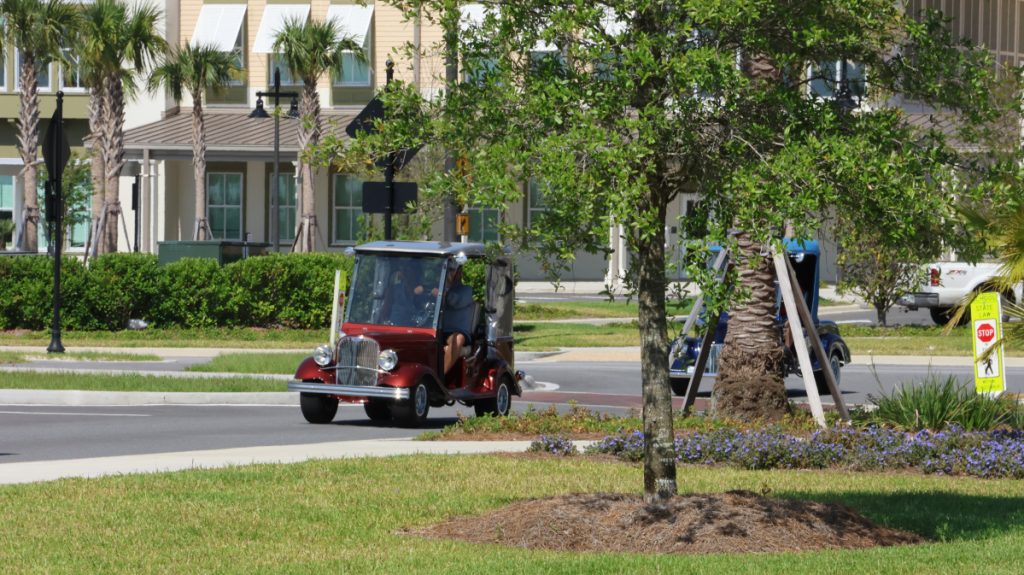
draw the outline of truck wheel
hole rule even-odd
[[[429,401],[429,392],[426,381],[420,381],[416,386],[410,389],[410,398],[407,400],[397,401],[390,406],[390,412],[392,417],[400,426],[407,427],[418,427],[425,421],[430,408]]]
[[[363,404],[366,414],[371,421],[386,421],[391,418],[391,414],[388,405],[381,401],[368,400],[367,402]]]
[[[929,312],[932,319],[936,325],[943,326],[947,324],[953,315],[953,310],[950,308],[929,308]],[[966,325],[970,320],[970,313],[969,309],[961,318],[957,325],[958,326]]]
[[[481,417],[489,414],[496,417],[503,417],[508,415],[511,407],[511,395],[507,377],[503,377],[498,387],[496,397],[477,401],[473,404],[476,416]]]
[[[829,366],[833,373],[838,391],[841,381],[841,356],[834,352],[829,355]],[[817,389],[820,396],[830,396],[830,392],[828,386],[825,376],[822,370],[814,371],[815,380]]]
[[[670,377],[670,384],[674,395],[681,397],[685,395],[691,379],[687,377]]]
[[[337,398],[325,395],[306,393],[300,393],[300,405],[303,416],[309,423],[318,424],[326,424],[332,422],[336,414],[339,402]]]

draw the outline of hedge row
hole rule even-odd
[[[346,255],[317,253],[260,256],[221,266],[211,259],[186,259],[164,266],[158,266],[156,257],[148,254],[110,254],[96,258],[86,267],[77,259],[65,258],[62,267],[62,324],[65,329],[114,330],[125,328],[130,318],[144,319],[155,327],[264,327],[319,328],[329,325],[334,269],[350,274],[353,260]],[[2,257],[0,261],[0,329],[45,329],[52,320],[52,259],[45,257]]]

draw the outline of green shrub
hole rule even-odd
[[[957,377],[951,375],[941,378],[933,374],[920,383],[905,384],[897,387],[888,395],[884,394],[877,398],[869,396],[870,400],[879,408],[869,416],[878,422],[894,424],[909,430],[919,430],[926,429],[938,431],[954,424],[968,431],[985,431],[1001,426],[1017,426],[1023,417],[1019,404],[1006,398],[989,396],[975,393],[969,385],[962,384]]]
[[[73,330],[122,330],[131,318],[144,319],[154,326],[193,328],[216,327],[262,327],[323,328],[329,323],[335,268],[350,276],[353,258],[340,254],[317,253],[274,255],[247,259],[221,267],[212,259],[183,259],[165,266],[157,266],[157,257],[147,254],[108,254],[91,260],[87,269],[76,258],[65,258],[62,266],[63,328]],[[52,258],[41,256],[0,258],[0,329],[45,329],[50,325],[52,314]]]

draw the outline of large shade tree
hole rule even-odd
[[[345,34],[334,19],[325,20],[289,18],[277,34],[273,45],[274,51],[280,54],[294,77],[301,79],[303,84],[299,105],[301,115],[298,136],[300,154],[298,172],[301,183],[301,199],[302,213],[292,250],[299,252],[310,252],[314,250],[317,231],[313,164],[303,157],[304,152],[318,145],[323,131],[320,102],[317,84],[322,77],[340,72],[344,52],[362,53],[361,47]]]
[[[142,3],[130,6],[122,0],[97,0],[82,6],[81,38],[76,50],[83,64],[85,80],[90,89],[89,122],[92,151],[93,217],[98,253],[116,252],[118,237],[118,222],[121,212],[119,197],[119,177],[124,164],[124,138],[125,104],[136,92],[139,81],[166,50],[166,42],[156,27],[163,13],[153,5]],[[104,221],[104,229],[98,230],[99,221]]]
[[[17,73],[19,86],[18,148],[23,164],[21,172],[22,182],[21,190],[25,213],[22,249],[35,252],[38,248],[38,237],[39,211],[37,197],[37,170],[40,112],[38,82],[40,70],[54,62],[63,60],[62,47],[70,45],[78,28],[79,15],[78,6],[64,0],[3,0],[0,4],[0,13],[5,21],[5,38],[7,46],[14,46],[18,51]]]
[[[220,51],[216,45],[201,44],[194,46],[189,44],[179,48],[174,48],[169,51],[164,62],[153,70],[148,81],[149,90],[167,89],[175,101],[180,101],[187,91],[192,99],[192,123],[193,171],[195,191],[195,217],[193,239],[200,240],[210,239],[206,208],[206,139],[203,108],[203,99],[209,90],[222,89],[239,69],[233,53]]]
[[[734,248],[737,277],[720,285],[707,274],[697,274],[711,306],[720,308],[738,293],[745,304],[732,308],[744,347],[733,352],[733,367],[747,362],[732,387],[718,394],[719,405],[729,415],[750,411],[774,418],[786,412],[786,399],[776,368],[781,352],[773,323],[775,295],[766,250],[788,222],[804,233],[813,228],[845,186],[844,173],[820,180],[829,163],[846,162],[855,148],[844,144],[866,130],[806,90],[805,69],[811,63],[842,57],[893,68],[884,78],[891,81],[915,66],[926,85],[943,87],[943,78],[917,60],[891,62],[893,48],[917,46],[902,14],[890,0],[804,2],[769,0],[663,2],[615,0],[584,3],[532,0],[486,4],[481,18],[459,18],[450,0],[393,0],[409,14],[435,18],[460,40],[446,54],[458,53],[464,81],[448,88],[443,98],[419,104],[427,112],[395,133],[382,128],[349,150],[333,149],[340,156],[405,147],[414,139],[442,145],[464,159],[462,168],[436,178],[425,190],[436,195],[454,192],[461,204],[500,208],[523,199],[523,182],[531,178],[543,183],[546,210],[524,230],[507,229],[503,232],[554,258],[568,259],[579,248],[602,249],[610,225],[621,225],[630,254],[639,310],[645,454],[644,489],[646,501],[653,503],[676,494],[666,312],[666,228],[670,206],[684,193],[700,193],[716,213],[715,233]],[[394,90],[384,95],[389,110],[411,110],[409,90]],[[881,164],[869,148],[855,151]],[[726,239],[724,230],[740,228],[739,236]],[[817,156],[824,151],[844,155],[839,158]],[[730,369],[728,357],[722,357],[722,371]],[[867,182],[856,189],[875,193]]]

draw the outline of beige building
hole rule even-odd
[[[272,214],[270,196],[274,151],[273,120],[249,117],[257,105],[257,92],[269,89],[277,57],[272,52],[273,35],[286,18],[332,18],[340,24],[346,33],[362,42],[368,58],[347,55],[340,71],[320,80],[319,93],[330,130],[341,130],[385,82],[385,61],[393,58],[396,78],[418,85],[428,97],[443,87],[444,67],[440,54],[441,30],[428,19],[406,20],[398,10],[379,1],[362,5],[349,0],[274,1],[170,0],[166,6],[168,40],[180,43],[213,43],[236,55],[243,71],[224,91],[208,94],[207,215],[215,237],[226,240],[273,243],[282,251],[289,250],[299,209],[294,167],[297,119],[281,119],[279,199],[276,217]],[[141,250],[156,252],[160,241],[189,240],[193,235],[194,193],[191,162],[190,99],[176,103],[161,95],[144,98],[129,110],[128,173],[139,173]],[[954,17],[953,31],[994,49],[1001,62],[1018,64],[1024,49],[1024,0],[907,0],[908,10],[937,7]],[[338,250],[361,240],[361,180],[325,169],[315,175],[317,217],[320,227],[317,249]],[[537,192],[524,182],[524,200],[503,210],[471,210],[471,240],[497,239],[496,219],[524,225],[541,206]],[[581,254],[567,280],[613,281],[629,263],[618,230],[610,229],[609,242],[616,252],[609,258]],[[20,162],[14,149],[13,124],[0,125],[0,217],[18,218],[15,175]],[[53,87],[66,85],[70,131],[79,135],[73,145],[79,145],[84,128],[86,94],[63,82],[75,78],[54,66],[50,73]],[[17,114],[12,55],[0,80],[0,113],[11,119]],[[131,177],[125,177],[122,188],[129,238],[135,235],[133,213],[129,210]],[[670,217],[693,210],[697,197],[680,197]],[[540,278],[539,270],[531,261],[519,262],[523,278]],[[281,66],[283,90],[299,89],[285,67]],[[821,82],[810,87],[826,98],[832,95],[833,87]],[[666,242],[675,246],[680,234],[672,225],[666,228]],[[856,82],[863,78],[863,71],[851,65],[847,75]],[[52,97],[44,92],[44,117],[52,111]],[[467,18],[481,11],[478,5],[463,6]],[[272,216],[279,222],[277,238],[270,238]],[[835,259],[834,249],[824,244],[824,260]],[[84,242],[83,230],[77,231],[75,244]],[[836,67],[832,77],[837,77],[839,62],[822,64]],[[834,270],[824,270],[824,278],[834,278]],[[439,223],[433,233],[440,237]],[[419,46],[410,53],[407,46]]]

